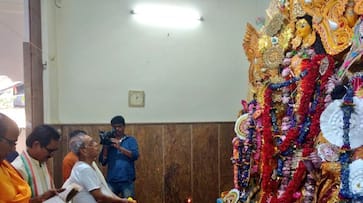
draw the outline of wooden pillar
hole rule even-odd
[[[43,96],[43,75],[42,54],[41,31],[41,5],[40,0],[29,0],[25,5],[25,15],[29,15],[25,18],[29,21],[24,23],[28,24],[28,34],[29,40],[23,43],[24,65],[24,74],[25,94],[26,104],[25,108],[26,116],[26,134],[29,134],[32,129],[36,126],[40,124],[44,123]]]

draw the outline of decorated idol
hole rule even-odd
[[[363,52],[363,0],[272,0],[266,11],[266,19],[259,29],[254,28],[252,24],[247,24],[243,47],[249,62],[249,90],[248,99],[243,105],[246,110],[238,115],[235,125],[236,137],[232,140],[233,148],[232,163],[234,167],[234,185],[229,196],[224,202],[232,201],[237,194],[239,203],[257,202],[262,203],[310,203],[363,202],[363,120],[363,63],[361,59]]]

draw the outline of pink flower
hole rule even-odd
[[[295,199],[299,199],[301,196],[301,192],[295,192],[293,195],[293,196]]]
[[[282,65],[287,66],[291,64],[291,58],[285,58],[283,61]]]
[[[281,75],[283,76],[281,77],[286,77],[290,74],[291,70],[291,69],[287,67],[288,68],[285,68],[283,69]]]

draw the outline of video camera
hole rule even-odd
[[[100,143],[102,145],[106,145],[108,146],[113,144],[115,143],[111,141],[111,138],[115,138],[114,131],[99,131]]]

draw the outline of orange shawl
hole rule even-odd
[[[21,176],[12,165],[5,160],[4,160],[0,162],[0,203],[27,203],[30,201],[31,193],[30,187],[28,185],[22,178]]]

